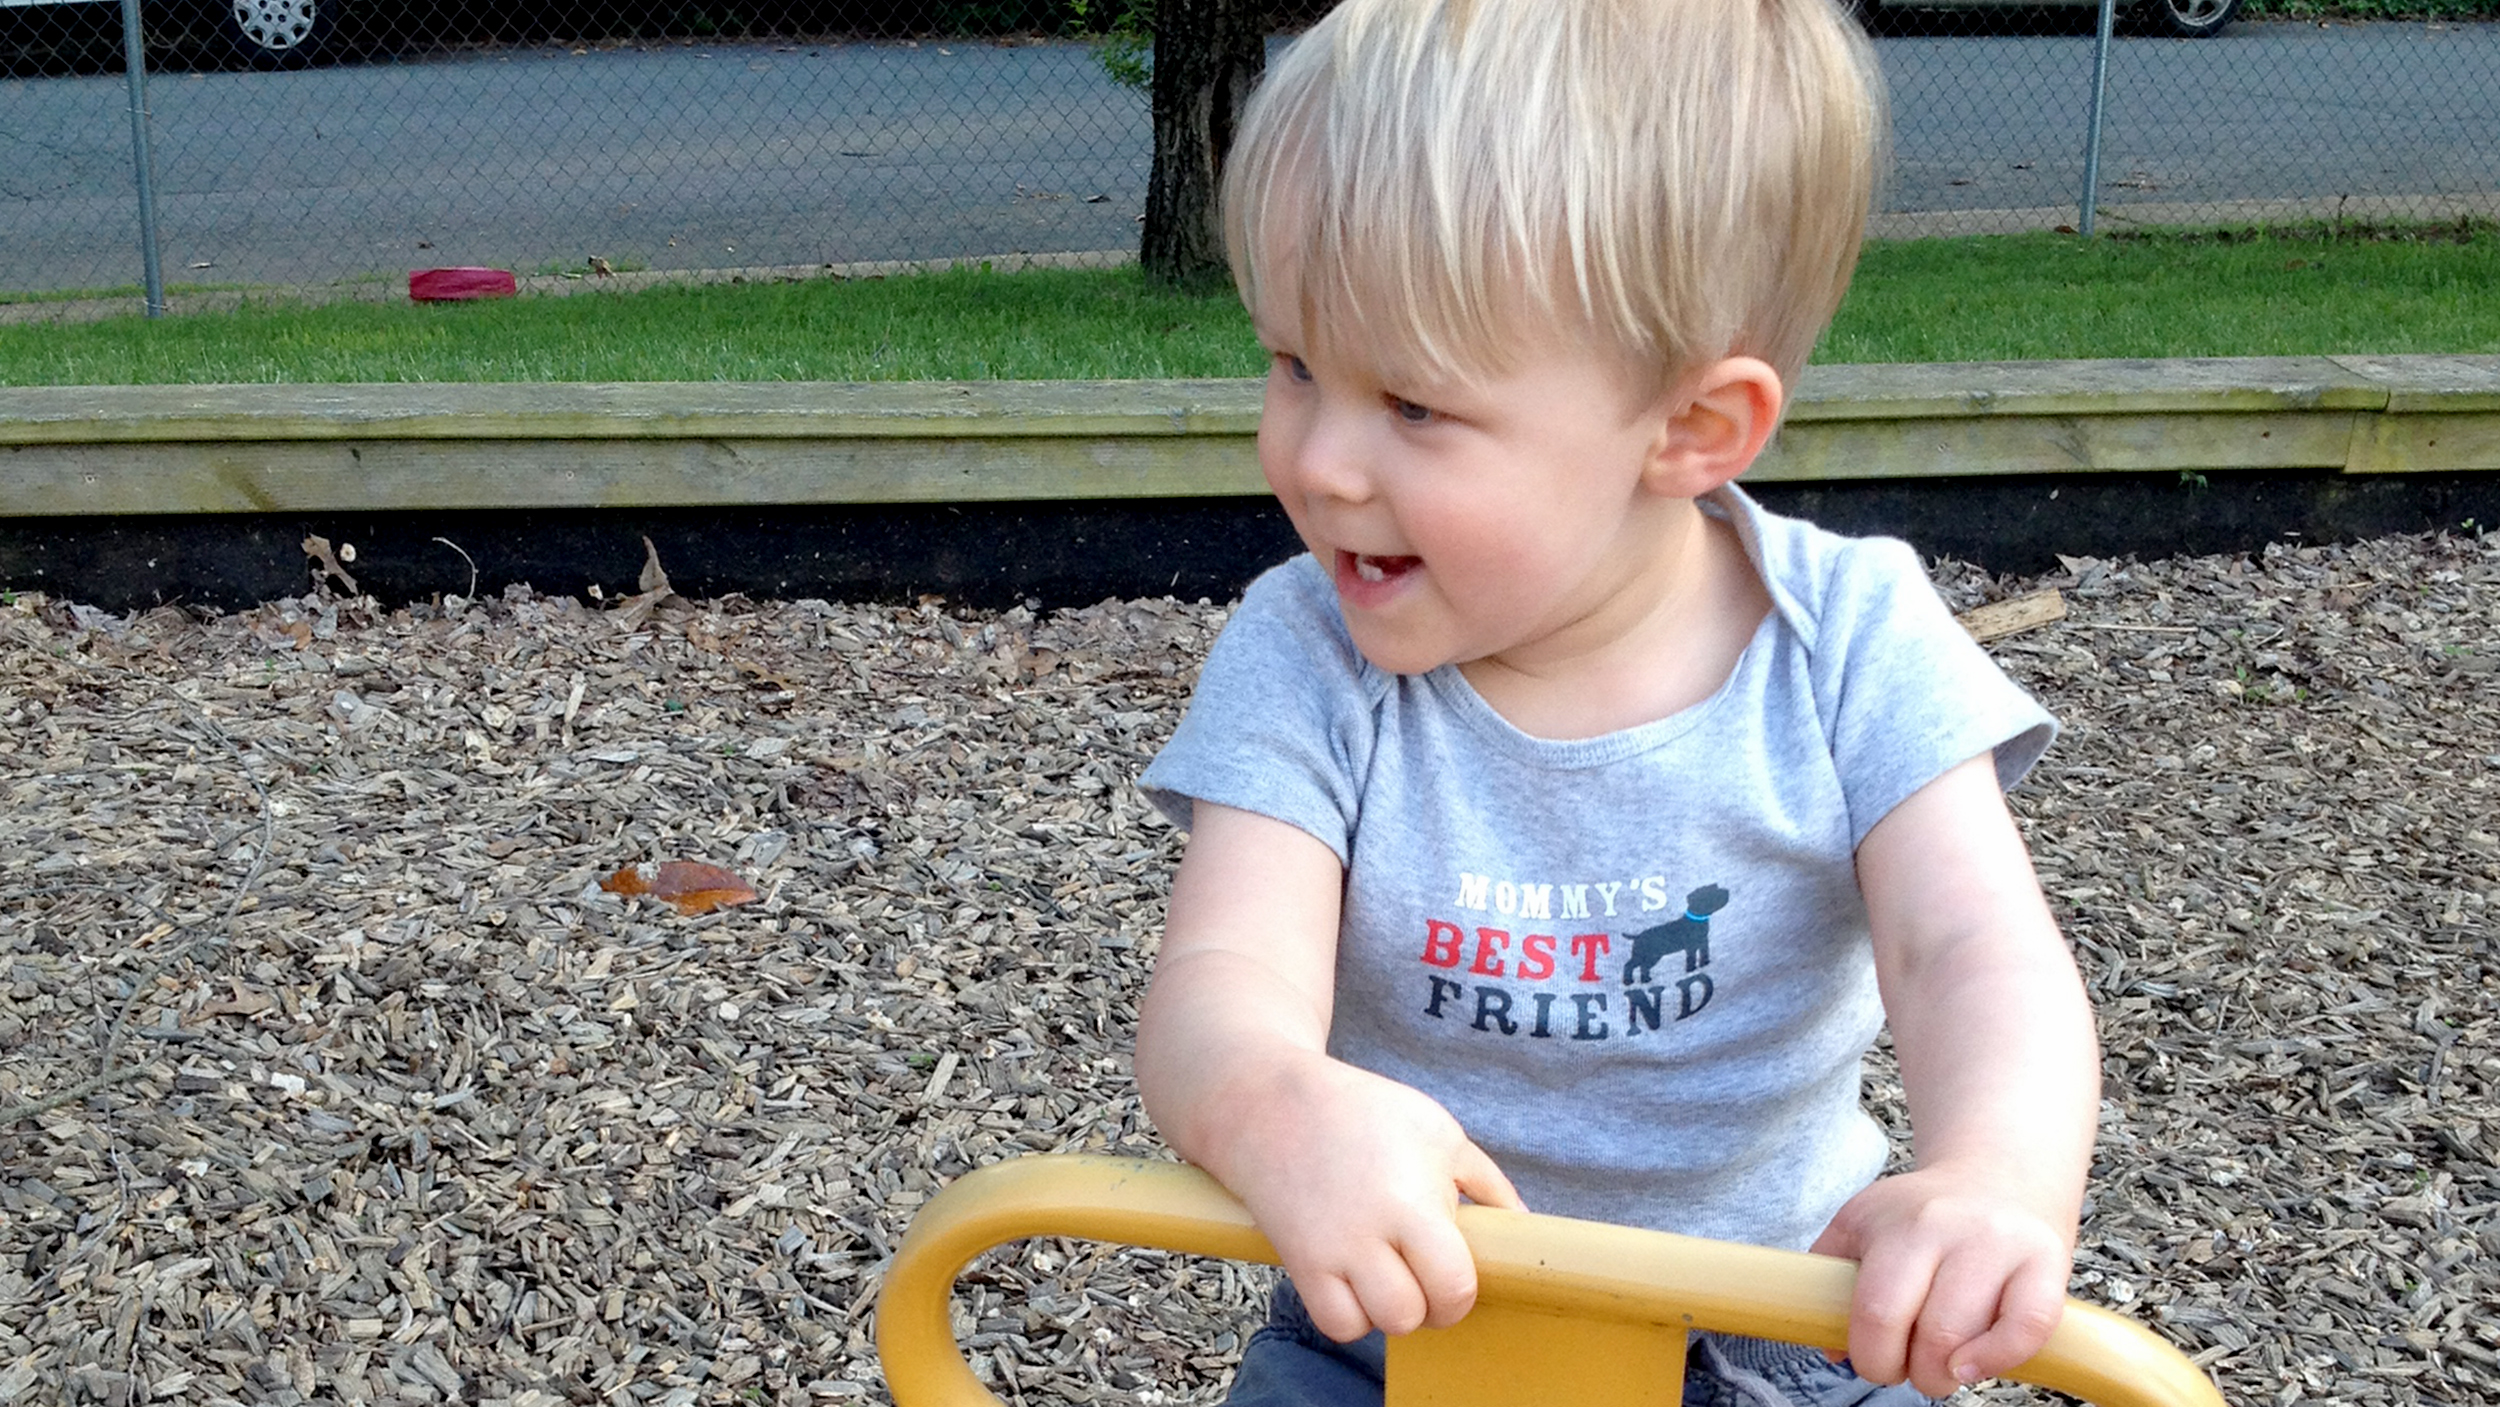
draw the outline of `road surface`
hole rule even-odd
[[[164,267],[177,283],[306,284],[471,262],[543,273],[602,256],[617,268],[695,269],[1134,247],[1150,152],[1145,99],[1111,82],[1079,44],[797,44],[761,42],[592,49],[539,48],[283,73],[164,73],[150,84]],[[2317,26],[2244,23],[2212,42],[2121,39],[2112,61],[2102,203],[2175,206],[2285,198],[2491,196],[2500,176],[2500,24]],[[1962,37],[1904,33],[1877,42],[1893,98],[1896,158],[1886,209],[1951,214],[1920,228],[1989,228],[1998,211],[2032,224],[2074,207],[2080,188],[2092,42],[2079,33]],[[139,268],[126,95],[119,75],[0,80],[0,289],[51,291],[135,284]]]

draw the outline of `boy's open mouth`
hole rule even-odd
[[[1343,555],[1349,558],[1353,574],[1358,580],[1374,583],[1384,582],[1403,575],[1420,565],[1420,558],[1413,556],[1382,556],[1348,553]]]

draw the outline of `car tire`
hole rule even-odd
[[[338,35],[342,0],[210,0],[221,40],[235,58],[255,69],[304,67],[323,56]]]
[[[2244,0],[2142,0],[2129,11],[2130,26],[2149,34],[2178,38],[2211,38],[2221,33],[2237,16]]]

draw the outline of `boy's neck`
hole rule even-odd
[[[1724,684],[1773,603],[1732,522],[1704,512],[1691,499],[1665,503],[1645,561],[1631,565],[1621,588],[1570,629],[1538,642],[1538,646],[1462,663],[1459,671],[1491,708],[1526,734],[1551,740],[1595,737],[1662,719],[1706,700]]]

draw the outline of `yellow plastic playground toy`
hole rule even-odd
[[[1681,1383],[1688,1330],[1701,1329],[1842,1349],[1856,1266],[1845,1260],[1469,1205],[1458,1217],[1479,1269],[1479,1302],[1460,1324],[1388,1340],[1386,1407],[1508,1407],[1549,1402],[1562,1382],[1574,1407],[1650,1407],[1675,1400],[1660,1385]],[[969,1367],[952,1337],[948,1301],[955,1277],[985,1249],[1030,1236],[1060,1236],[1271,1264],[1276,1256],[1241,1204],[1203,1173],[1183,1165],[1097,1156],[1051,1155],[980,1168],[947,1187],[921,1209],[888,1270],[878,1303],[876,1342],[897,1407],[1002,1407]],[[2008,1376],[2108,1407],[2222,1407],[2223,1398],[2200,1370],[2145,1327],[2096,1307],[2073,1301],[2044,1351]]]

